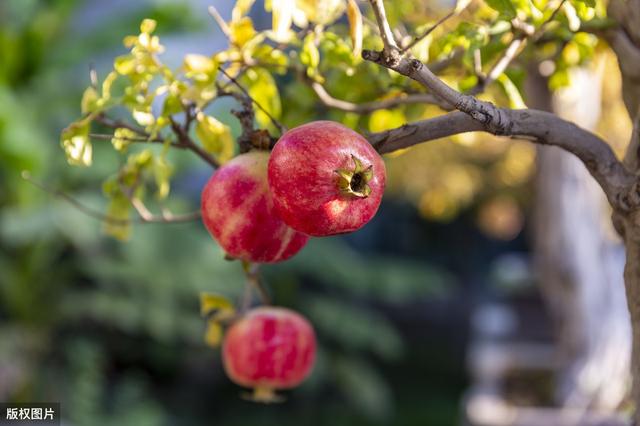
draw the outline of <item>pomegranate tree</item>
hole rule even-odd
[[[307,320],[296,312],[284,308],[270,307],[260,307],[250,311],[228,329],[223,344],[222,352],[224,368],[230,379],[237,384],[254,389],[253,399],[265,402],[275,401],[274,390],[291,388],[300,384],[310,373],[314,365],[316,349],[316,342],[314,330]]]
[[[385,185],[385,168],[383,160],[362,135],[338,123],[329,121],[315,121],[290,130],[281,137],[274,147],[269,161],[268,178],[277,212],[287,224],[298,231],[314,236],[325,236],[355,231],[368,222],[375,214],[380,204]]]
[[[202,219],[207,229],[229,256],[253,262],[276,262],[284,260],[294,255],[306,244],[308,237],[287,226],[278,216],[275,211],[272,197],[267,184],[267,168],[269,153],[260,151],[239,155],[227,163],[214,173],[204,188],[201,198]]]

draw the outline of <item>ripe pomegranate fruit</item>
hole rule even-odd
[[[314,365],[316,349],[316,342],[314,330],[307,320],[299,314],[288,309],[275,307],[261,307],[252,310],[239,320],[231,325],[225,336],[222,351],[224,369],[231,380],[237,384],[254,389],[253,399],[264,402],[277,401],[274,390],[291,388],[300,384],[310,373]]]
[[[268,178],[277,212],[287,224],[298,231],[314,236],[326,236],[354,231],[366,224],[375,214],[381,201],[385,185],[385,168],[383,160],[363,136],[339,123],[328,121],[316,121],[292,129],[283,135],[276,144],[269,159]]]
[[[252,262],[276,262],[284,260],[294,255],[306,244],[308,237],[290,228],[276,214],[267,181],[267,167],[269,154],[265,152],[251,152],[237,156],[214,173],[204,188],[201,197],[201,209],[203,222],[210,233],[230,256]]]

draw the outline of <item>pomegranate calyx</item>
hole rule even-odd
[[[338,169],[334,171],[338,174],[338,187],[341,193],[359,198],[367,198],[371,193],[371,189],[368,183],[373,177],[373,166],[371,165],[365,168],[362,162],[358,158],[353,155],[351,155],[354,165],[354,169]]]

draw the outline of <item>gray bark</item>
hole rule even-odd
[[[556,329],[559,368],[556,398],[562,406],[614,410],[619,406],[625,396],[628,383],[631,343],[631,333],[623,282],[624,250],[609,221],[610,208],[602,191],[579,160],[565,151],[539,146],[538,157],[535,232],[535,251],[539,282]],[[535,93],[533,106],[543,109],[551,109],[563,118],[575,122],[585,129],[594,130],[600,115],[602,73],[580,67],[572,72],[572,85],[551,96],[546,89],[546,83],[532,70],[529,75],[533,86],[529,92]]]

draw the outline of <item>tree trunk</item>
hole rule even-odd
[[[611,0],[608,7],[608,15],[619,23],[619,27],[607,34],[608,41],[617,55],[622,76],[623,92],[623,98],[630,117],[634,120],[635,130],[625,156],[624,162],[628,170],[637,174],[640,170],[640,138],[638,134],[639,129],[640,107],[640,0]],[[626,251],[626,262],[624,274],[626,292],[631,320],[633,345],[631,365],[632,377],[632,400],[635,406],[634,425],[640,425],[640,212],[633,212],[625,216],[618,213],[614,214],[613,220],[616,228],[623,238]]]
[[[638,381],[640,377],[640,271],[640,241],[638,238],[638,226],[634,224],[635,232],[627,232],[625,239],[625,246],[627,254],[627,260],[624,273],[625,285],[627,294],[628,306],[631,317],[632,328],[633,332],[632,369],[633,386],[632,387],[632,399],[635,405],[634,425],[640,425],[640,384]]]
[[[566,407],[615,410],[625,396],[629,369],[631,338],[622,274],[624,261],[623,249],[608,221],[610,211],[602,191],[579,160],[570,154],[554,148],[540,147],[538,151],[538,162],[535,228],[535,253],[539,283],[555,326],[560,370],[557,377],[556,398],[559,404]],[[551,96],[544,81],[535,70],[530,70],[529,97],[531,106],[541,109],[549,110],[589,130],[594,130],[600,115],[600,94],[601,72],[580,67],[572,72],[572,85]]]

